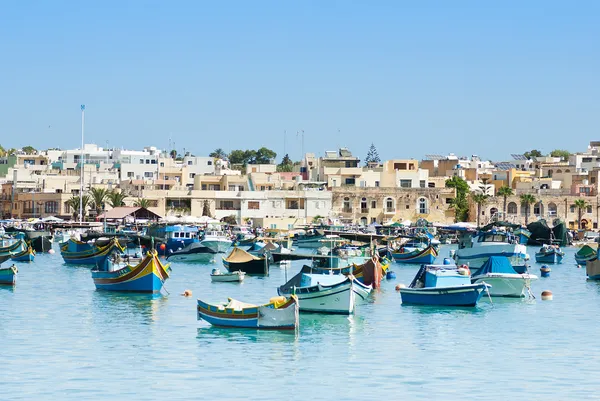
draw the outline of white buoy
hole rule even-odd
[[[544,300],[553,300],[553,296],[552,292],[548,290],[543,290],[541,294],[541,299]]]
[[[396,291],[400,291],[400,289],[405,288],[407,287],[404,284],[400,283],[396,285],[395,288]]]

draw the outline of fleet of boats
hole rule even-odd
[[[562,263],[565,255],[558,242],[553,241],[556,225],[548,235],[550,239],[538,238],[528,230],[508,224],[489,226],[476,230],[466,226],[457,230],[457,249],[440,265],[435,265],[441,243],[423,226],[412,232],[396,232],[389,235],[310,229],[302,233],[265,235],[240,229],[232,231],[180,224],[154,224],[142,232],[135,230],[116,232],[80,232],[64,229],[56,235],[60,238],[59,249],[64,263],[92,266],[91,277],[97,291],[160,293],[171,274],[171,262],[207,264],[215,262],[216,255],[223,254],[222,264],[227,272],[214,267],[209,275],[213,283],[241,283],[249,276],[267,276],[272,264],[285,264],[286,281],[273,290],[278,294],[262,306],[230,299],[220,305],[197,300],[197,317],[217,326],[268,329],[297,329],[299,313],[353,314],[381,284],[382,278],[393,277],[390,267],[393,262],[402,265],[417,264],[421,265],[409,286],[399,288],[402,304],[472,307],[485,295],[492,297],[531,297],[531,283],[539,277],[528,272],[527,242],[536,241],[543,244],[535,254],[536,263]],[[18,272],[16,264],[6,267],[1,264],[10,260],[20,263],[33,261],[36,254],[32,241],[52,244],[53,239],[42,230],[28,235],[22,230],[8,231],[0,239],[0,284],[15,286]],[[588,280],[600,280],[600,266],[596,242],[581,246],[574,257],[578,265],[585,264]],[[308,261],[290,278],[286,277],[291,259]]]

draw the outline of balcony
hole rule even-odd
[[[369,213],[369,209],[367,208],[361,208],[360,211],[361,214],[367,214]]]
[[[342,213],[352,213],[353,211],[353,209],[351,208],[345,207],[343,208],[342,209]]]
[[[383,213],[386,214],[395,214],[396,212],[395,208],[384,208]]]
[[[241,207],[239,206],[216,206],[215,210],[232,210],[237,211],[241,210]]]

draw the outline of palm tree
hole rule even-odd
[[[227,154],[222,148],[218,148],[209,154],[209,157],[218,158],[216,159],[221,159],[225,160],[227,158]]]
[[[96,216],[100,215],[104,209],[105,203],[107,197],[108,191],[103,188],[98,188],[92,187],[89,191],[92,200],[93,206],[96,212]]]
[[[79,214],[80,199],[79,196],[73,196],[66,202],[72,210],[72,215],[74,220],[76,220]],[[83,195],[81,202],[82,206],[82,219],[85,217],[87,208],[90,203],[91,199],[88,195]]]
[[[522,194],[520,197],[520,201],[521,205],[525,207],[525,225],[529,224],[528,223],[528,219],[530,207],[531,205],[536,203],[536,199],[533,195],[529,194]]]
[[[512,189],[510,187],[506,186],[502,186],[502,187],[498,189],[497,194],[498,196],[502,196],[503,198],[503,215],[505,220],[506,220],[507,202],[507,200],[508,196],[512,196],[514,193]]]
[[[114,191],[107,193],[107,201],[108,203],[112,208],[124,206],[124,201],[127,197],[126,193]]]
[[[480,225],[481,207],[486,203],[488,196],[489,195],[477,193],[475,194],[471,194],[471,197],[473,201],[477,204],[477,227],[481,226]]]
[[[585,208],[588,206],[587,202],[583,199],[577,199],[574,203],[575,205],[578,209],[578,229],[581,229],[582,212],[584,208]]]
[[[150,201],[147,199],[143,198],[139,198],[135,201],[134,202],[134,206],[143,208],[147,208],[150,207]]]

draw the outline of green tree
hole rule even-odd
[[[177,151],[174,149],[170,151],[169,154],[172,159],[176,159],[178,155]]]
[[[552,157],[559,157],[564,161],[568,160],[570,155],[570,152],[566,150],[556,149],[550,153],[551,158]]]
[[[529,224],[528,223],[528,219],[531,205],[536,203],[536,199],[533,195],[529,194],[522,194],[520,197],[520,202],[523,207],[525,207],[525,225]]]
[[[135,201],[134,202],[134,206],[143,208],[147,208],[150,207],[150,202],[148,199],[144,198],[139,198]]]
[[[73,220],[76,220],[78,218],[79,214],[80,199],[79,196],[72,196],[67,202],[67,203],[72,211]],[[83,195],[81,203],[82,203],[82,219],[84,219],[86,215],[88,206],[91,200],[88,195]]]
[[[4,157],[8,154],[7,153],[3,146],[0,145],[0,157]]]
[[[9,148],[6,152],[7,155],[13,155],[17,153],[17,150],[14,148]]]
[[[223,149],[222,148],[218,148],[209,154],[209,157],[211,157],[219,159],[223,159],[223,160],[227,159],[227,155]]]
[[[25,154],[29,155],[36,154],[37,152],[37,150],[31,146],[26,146],[21,149]]]
[[[578,210],[578,228],[581,229],[581,224],[583,209],[584,209],[588,206],[587,202],[583,199],[576,199],[574,203]]]
[[[381,161],[376,148],[374,144],[372,143],[365,159],[365,166],[369,164],[370,163],[380,163]]]
[[[107,193],[107,202],[112,208],[124,206],[124,201],[127,197],[126,193],[114,191]]]
[[[524,156],[528,159],[530,159],[536,157],[541,157],[543,156],[541,152],[539,150],[535,149],[532,150],[524,153]]]
[[[488,196],[489,195],[476,193],[477,194],[471,194],[472,201],[477,204],[477,220],[476,218],[477,223],[477,227],[480,227],[480,223],[481,209],[483,205],[487,202]]]
[[[457,176],[451,178],[446,180],[445,185],[448,188],[454,188],[456,192],[455,198],[450,201],[450,207],[455,210],[455,220],[463,222],[468,220],[468,204],[467,195],[469,191],[469,187],[465,180]]]
[[[229,155],[228,158],[230,163],[233,164],[246,164],[246,155],[245,151],[241,150],[232,150]]]
[[[105,188],[98,188],[92,187],[89,191],[90,197],[91,195],[92,205],[95,210],[97,217],[101,214],[104,209],[106,199],[108,192]]]
[[[262,147],[256,151],[255,156],[255,160],[254,160],[256,164],[270,164],[276,159],[277,153],[272,150],[265,147]]]
[[[503,213],[505,220],[506,218],[507,200],[508,196],[512,196],[514,193],[512,189],[510,187],[506,186],[502,186],[502,187],[498,189],[497,194],[498,196],[502,196],[503,198]]]
[[[288,154],[286,154],[283,158],[281,162],[277,167],[277,171],[280,172],[289,172],[293,171],[293,163]]]

